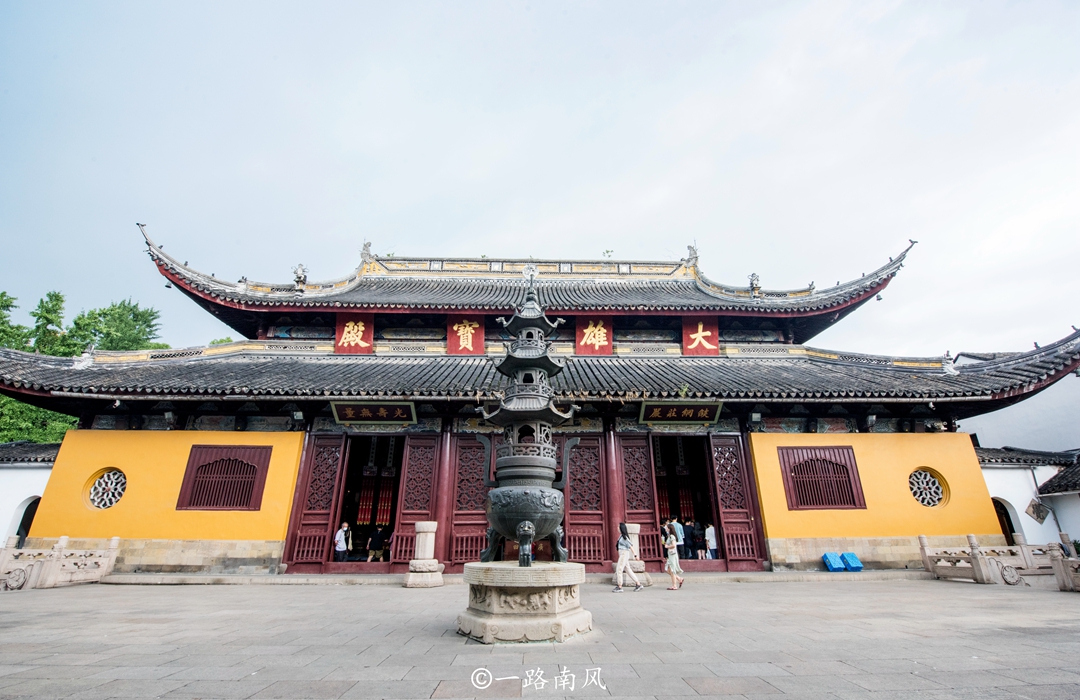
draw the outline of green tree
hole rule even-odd
[[[87,311],[77,315],[70,326],[64,327],[64,296],[58,292],[49,292],[29,315],[35,320],[32,329],[11,323],[10,312],[15,306],[16,299],[0,291],[0,346],[59,356],[73,356],[83,353],[91,344],[102,350],[132,350],[166,348],[166,344],[157,342],[160,312],[152,308],[141,308],[130,300],[115,302],[108,307]],[[64,433],[75,426],[75,418],[36,407],[5,396],[0,396],[0,442],[27,440],[34,442],[56,442],[62,440]]]
[[[16,299],[5,292],[0,292],[0,346],[24,350],[33,349],[28,345],[40,338],[40,347],[56,349],[62,345],[60,339],[63,334],[60,330],[63,312],[63,297],[54,293],[41,300],[36,310],[31,314],[35,319],[35,328],[31,329],[12,323],[10,313],[16,306]],[[27,440],[34,442],[57,442],[62,440],[64,433],[75,425],[75,418],[26,404],[6,396],[0,396],[0,442]]]
[[[76,418],[36,407],[5,396],[0,396],[0,443],[22,440],[39,443],[61,442],[66,431],[75,427]]]
[[[0,290],[0,347],[16,348],[21,349],[26,347],[29,337],[29,329],[23,326],[12,323],[11,318],[11,311],[17,307],[16,303],[17,299]]]
[[[64,331],[63,322],[65,298],[60,292],[50,291],[29,314],[34,320],[34,324],[30,331],[31,349],[41,354],[57,356],[72,356],[80,353],[84,348],[76,346],[81,338],[72,338]]]
[[[223,337],[225,338],[215,339],[210,341],[209,345],[213,346],[214,345],[228,344],[234,342],[231,337]]]
[[[168,348],[167,344],[154,342],[159,335],[159,324],[160,312],[152,308],[143,308],[129,299],[121,302],[114,302],[110,306],[81,313],[74,319],[70,334],[80,339],[89,338],[98,350],[121,351]]]

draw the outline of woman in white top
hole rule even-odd
[[[639,559],[638,555],[633,546],[628,534],[627,528],[625,523],[619,523],[620,537],[617,543],[617,549],[619,557],[616,567],[616,574],[617,584],[613,592],[623,592],[623,576],[625,572],[635,584],[635,592],[642,590],[643,586],[630,567],[630,557],[632,553],[635,559]]]
[[[705,536],[708,554],[708,558],[716,560],[718,557],[718,551],[716,535],[716,531],[714,527],[711,523],[708,523],[705,532]]]
[[[672,584],[667,590],[678,590],[684,584],[684,579],[679,576],[683,571],[680,566],[677,548],[677,540],[675,528],[673,524],[669,523],[667,527],[667,537],[664,544],[667,551],[667,560],[665,565],[665,569],[670,575]]]

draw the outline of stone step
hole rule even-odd
[[[120,573],[104,577],[100,583],[116,585],[381,585],[402,586],[404,574],[360,574],[282,575]],[[687,573],[683,576],[688,584],[849,581],[932,580],[931,574],[922,570],[871,570],[855,572],[786,571],[776,572],[709,572]],[[611,585],[611,574],[590,573],[586,575],[586,584]],[[463,585],[462,574],[444,575],[443,580],[446,585]],[[654,585],[665,585],[667,580],[666,574],[653,572]]]

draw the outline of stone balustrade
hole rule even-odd
[[[1020,533],[1013,535],[1015,544],[1011,545],[983,547],[979,545],[974,535],[967,535],[969,548],[929,548],[927,536],[919,535],[920,549],[924,567],[937,578],[952,579],[966,579],[985,584],[1005,583],[1011,585],[1019,584],[1024,576],[1041,576],[1054,574],[1053,556],[1064,559],[1063,549],[1065,545],[1054,543],[1043,545],[1029,545]],[[1068,534],[1061,533],[1062,542],[1068,541]]]
[[[1051,565],[1059,590],[1066,591],[1080,592],[1080,559],[1074,557],[1066,558],[1060,550],[1051,550],[1050,555]]]
[[[0,552],[0,587],[4,590],[16,590],[38,588],[50,588],[77,584],[98,582],[114,568],[119,548],[119,537],[114,537],[110,540],[108,549],[94,550],[67,549],[69,538],[64,536],[50,549],[17,549],[18,537],[8,538],[6,545]]]

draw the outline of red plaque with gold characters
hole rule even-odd
[[[481,315],[448,315],[447,320],[447,353],[451,355],[485,355],[485,318]]]
[[[576,321],[575,354],[582,355],[611,355],[613,351],[613,333],[611,317],[598,316],[594,317],[578,316]]]
[[[374,349],[374,331],[373,314],[369,313],[354,314],[350,313],[338,313],[336,321],[335,344],[335,353],[342,354],[371,354]]]
[[[666,401],[662,402],[643,402],[639,419],[639,423],[646,424],[712,424],[716,422],[722,406],[721,402],[680,401]]]
[[[371,425],[403,425],[416,423],[415,405],[411,402],[368,402],[331,402],[335,421],[342,424]]]
[[[718,322],[716,317],[683,317],[682,344],[682,354],[689,356],[719,356],[719,343]]]

